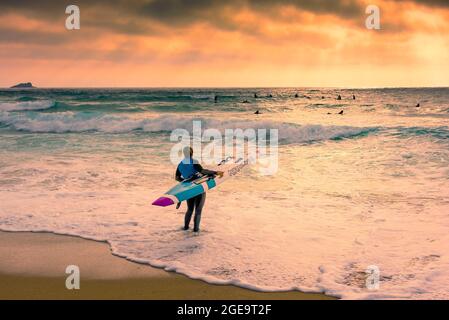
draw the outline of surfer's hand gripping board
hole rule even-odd
[[[163,195],[154,201],[152,204],[158,206],[164,207],[179,203],[194,197],[216,187],[217,186],[238,173],[248,164],[248,161],[241,158],[236,161],[231,157],[228,157],[220,162],[215,171],[218,171],[219,174],[212,176],[202,176],[196,179],[187,181],[183,181],[174,186]]]

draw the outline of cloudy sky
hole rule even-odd
[[[76,0],[72,2],[57,0],[0,0],[0,87],[7,87],[19,82],[30,81],[41,87],[126,87],[225,86],[229,87],[282,86],[379,87],[398,86],[449,86],[449,0],[276,0]],[[70,4],[78,5],[81,11],[81,29],[72,31],[65,30],[65,7]],[[366,9],[367,4],[376,4],[381,10],[381,30],[369,30],[365,29]]]

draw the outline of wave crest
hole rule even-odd
[[[17,114],[6,112],[0,112],[0,124],[15,130],[37,133],[65,133],[72,132],[76,133],[94,131],[108,133],[126,133],[138,130],[150,133],[157,133],[170,132],[176,129],[184,129],[192,133],[193,121],[201,121],[202,130],[215,128],[224,134],[224,129],[256,129],[278,129],[280,143],[303,143],[326,140],[335,140],[352,137],[376,130],[376,128],[362,128],[343,126],[301,125],[280,122],[266,121],[227,120],[223,121],[204,118],[190,118],[175,116],[162,116],[155,118],[138,119],[108,115],[96,115],[70,112],[30,114]]]
[[[39,101],[33,101],[11,102],[6,102],[0,103],[0,111],[34,111],[43,110],[51,108],[55,105],[55,101],[46,100],[43,100]]]

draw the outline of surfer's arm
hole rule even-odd
[[[183,181],[182,176],[181,178],[181,174],[178,167],[175,174],[175,179],[180,182]]]
[[[211,176],[219,175],[220,177],[223,176],[223,172],[219,171],[216,171],[205,169],[199,164],[195,164],[195,169],[199,172],[204,175]]]
[[[216,175],[217,173],[216,171],[205,169],[199,164],[195,164],[194,167],[196,171],[204,175],[211,176]]]

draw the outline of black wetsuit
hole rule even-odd
[[[191,219],[194,210],[195,208],[194,225],[194,232],[198,232],[200,223],[202,210],[206,199],[206,192],[187,200],[187,210],[185,215],[184,228],[186,231],[189,227]],[[212,176],[218,173],[215,171],[205,169],[199,164],[193,164],[195,170],[200,173],[204,175]],[[178,167],[176,171],[175,177],[177,181],[183,181],[181,174]]]

